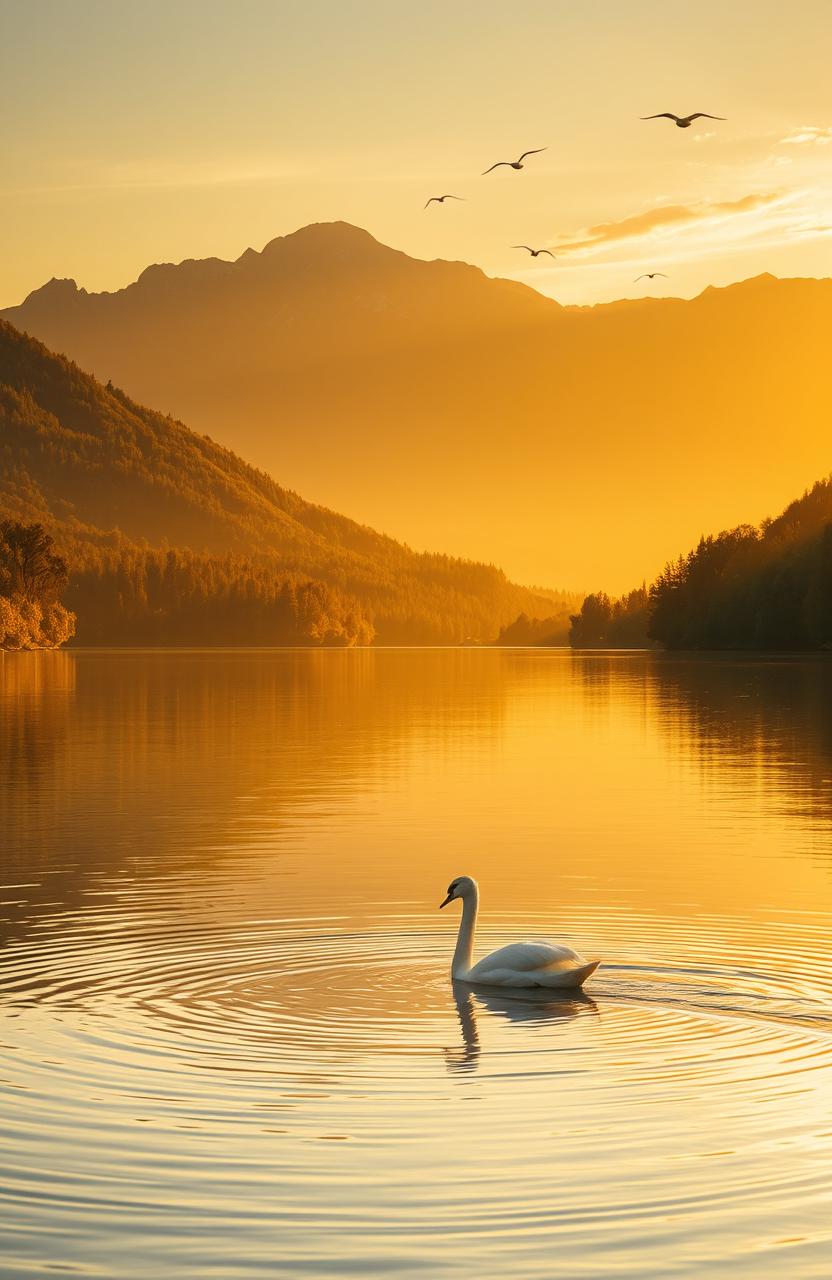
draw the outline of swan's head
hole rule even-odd
[[[466,876],[462,876],[454,879],[449,885],[446,898],[440,905],[440,910],[453,900],[471,897],[477,893],[477,883],[473,878]]]

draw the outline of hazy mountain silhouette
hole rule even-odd
[[[194,433],[181,423],[140,406],[112,386],[105,387],[71,363],[0,320],[0,513],[15,519],[44,522],[74,564],[91,563],[109,548],[172,545],[212,554],[239,553],[273,564],[275,571],[306,574],[356,598],[372,617],[378,640],[446,642],[472,637],[489,640],[522,610],[539,615],[568,610],[569,601],[556,593],[531,591],[508,582],[503,572],[490,566],[433,554],[420,555],[394,540],[320,506],[306,502],[207,437]]]
[[[293,485],[420,546],[451,547],[504,564],[527,581],[603,582],[615,590],[652,573],[707,529],[726,525],[739,504],[758,520],[828,468],[826,437],[832,404],[832,367],[826,353],[832,325],[832,281],[755,279],[724,289],[708,289],[695,300],[639,300],[588,308],[565,308],[520,284],[492,279],[465,263],[417,261],[380,244],[364,231],[337,222],[310,226],[229,262],[212,259],[149,267],[134,284],[112,294],[88,294],[70,281],[54,280],[2,315],[137,397],[192,421]]]

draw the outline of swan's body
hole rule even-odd
[[[450,884],[443,906],[458,898],[462,900],[463,907],[459,933],[452,963],[452,978],[456,981],[494,987],[529,988],[579,988],[599,965],[599,960],[588,961],[567,946],[542,942],[519,942],[502,947],[473,964],[473,944],[478,908],[478,885],[471,877],[459,877]]]

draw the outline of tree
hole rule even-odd
[[[0,524],[0,649],[57,648],[74,634],[75,616],[64,608],[57,598],[68,579],[67,564],[53,550],[53,540],[40,523],[28,525],[4,519]]]
[[[608,630],[612,615],[612,602],[606,593],[589,594],[583,601],[579,614],[571,616],[570,644],[574,647],[598,647],[608,644]]]
[[[0,592],[11,598],[18,598],[35,603],[55,602],[68,580],[68,568],[65,560],[53,551],[54,541],[41,524],[26,524],[4,519],[0,524]]]

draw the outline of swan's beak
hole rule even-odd
[[[444,908],[449,903],[454,900],[453,895],[449,893],[446,897],[444,901],[440,904],[439,909]]]

